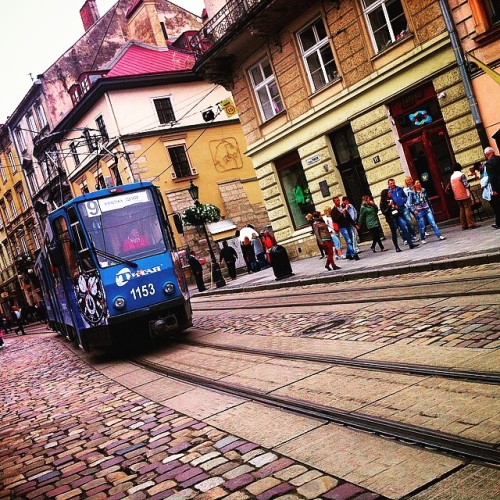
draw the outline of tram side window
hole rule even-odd
[[[91,256],[90,251],[87,245],[84,233],[77,215],[75,207],[68,207],[68,216],[72,230],[75,240],[75,247],[80,259],[80,261],[83,271],[89,271],[95,268]]]
[[[54,220],[54,226],[56,237],[63,255],[66,271],[69,277],[74,277],[78,275],[78,263],[76,255],[71,242],[70,235],[66,221],[63,216]]]

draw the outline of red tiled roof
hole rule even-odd
[[[107,78],[111,77],[141,75],[158,73],[190,70],[193,66],[195,61],[193,56],[172,49],[168,50],[158,50],[154,48],[149,48],[133,44],[126,50],[106,75]]]

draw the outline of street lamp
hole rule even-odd
[[[212,269],[212,279],[218,289],[226,285],[225,281],[211,245],[208,233],[206,227],[205,223],[202,225],[208,248],[211,259]],[[187,189],[190,195],[193,200],[195,205],[200,205],[198,198],[199,190],[198,186],[195,185],[191,179],[190,184]]]

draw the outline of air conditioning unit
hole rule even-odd
[[[172,179],[176,179],[177,177],[177,176],[175,172],[176,171],[172,171],[171,173],[171,177]]]

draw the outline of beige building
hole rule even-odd
[[[306,256],[317,251],[305,215],[332,203],[332,197],[346,194],[355,206],[359,206],[362,194],[372,194],[376,201],[390,177],[402,185],[406,175],[420,179],[430,196],[437,221],[455,217],[457,207],[445,196],[444,189],[452,172],[453,161],[459,161],[465,169],[483,158],[478,126],[471,113],[470,101],[460,74],[447,27],[438,1],[419,2],[411,0],[341,0],[325,2],[256,1],[248,7],[235,0],[211,0],[207,5],[208,19],[204,27],[192,40],[197,56],[195,71],[209,81],[222,84],[232,91],[248,145],[247,154],[252,158],[273,228],[279,241],[286,246],[292,257]]]
[[[212,236],[215,241],[234,236],[236,228],[251,223],[260,228],[267,226],[269,222],[251,160],[244,155],[246,146],[237,114],[225,113],[223,103],[231,99],[231,94],[221,86],[205,82],[195,75],[190,69],[194,62],[193,56],[173,49],[160,48],[135,42],[126,46],[111,63],[104,74],[53,131],[54,143],[72,190],[75,196],[107,187],[141,181],[150,181],[157,185],[164,197],[169,214],[181,213],[194,203],[187,190],[192,180],[199,188],[200,202],[212,204],[220,208],[226,223],[224,233],[214,229]],[[208,256],[205,236],[194,228],[187,228],[183,237],[177,233],[177,244],[181,247],[188,245],[204,255]]]

